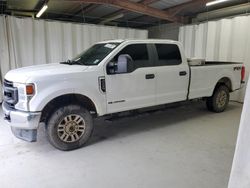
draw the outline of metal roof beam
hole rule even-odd
[[[116,17],[116,16],[127,12],[129,11],[122,9],[120,9],[116,11],[109,14],[103,16],[103,19],[107,19],[111,17]],[[141,3],[145,5],[149,5],[155,2],[160,1],[158,0],[142,0],[137,3]],[[102,20],[100,23],[103,22]]]
[[[179,17],[176,17],[169,14],[168,12],[157,9],[146,5],[141,3],[132,2],[128,0],[122,0],[124,1],[116,0],[68,0],[66,1],[77,2],[87,3],[100,4],[104,4],[117,7],[123,9],[130,11],[135,12],[142,14],[148,15],[152,17],[155,17],[160,19],[167,20],[173,22],[180,22],[183,20]]]
[[[163,11],[167,12],[170,15],[174,17],[176,17],[176,13],[177,14],[183,10],[190,8],[194,6],[200,5],[204,4],[204,5],[208,2],[212,0],[191,0],[193,1],[189,1],[172,7],[164,9]],[[128,21],[132,21],[146,17],[144,14],[143,16],[139,16],[131,19]],[[182,22],[187,22],[187,19],[183,18],[182,17]]]
[[[97,4],[91,4],[87,6],[83,8],[82,8],[74,13],[73,14],[71,17],[73,17],[81,13],[86,14],[89,12],[93,11],[95,9],[100,5]]]
[[[166,12],[171,15],[174,16],[183,10],[190,8],[194,6],[200,5],[204,5],[208,2],[212,0],[191,0],[193,1],[189,1],[175,6],[165,9]]]

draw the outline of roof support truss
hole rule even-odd
[[[87,3],[100,4],[104,4],[117,7],[125,10],[135,12],[146,15],[173,22],[181,22],[182,19],[179,17],[173,16],[168,13],[169,12],[164,11],[154,8],[151,7],[146,4],[133,2],[128,0],[122,0],[124,1],[116,0],[68,0],[66,1],[78,2]],[[148,3],[152,2],[152,0],[145,0],[144,3]]]

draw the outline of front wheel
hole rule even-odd
[[[61,107],[54,111],[50,117],[47,124],[46,130],[49,141],[52,145],[58,149],[66,151],[76,149],[81,147],[87,142],[90,137],[93,130],[93,122],[92,117],[88,110],[80,106],[76,105],[66,105],[68,106]]]
[[[219,112],[223,112],[226,108],[229,102],[229,100],[230,96],[228,87],[224,85],[220,85],[222,86],[217,87],[214,92],[212,96],[208,98],[207,97],[206,103],[208,110],[219,113]]]

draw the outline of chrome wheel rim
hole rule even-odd
[[[85,123],[84,119],[80,116],[76,114],[71,114],[64,117],[59,124],[57,128],[58,137],[64,142],[70,143],[78,141],[83,135],[85,132]]]
[[[219,108],[223,108],[226,104],[227,100],[227,93],[224,91],[220,91],[218,95],[216,100],[216,104]]]

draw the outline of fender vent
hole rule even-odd
[[[105,93],[106,92],[106,88],[105,77],[99,77],[99,89],[103,92]]]

